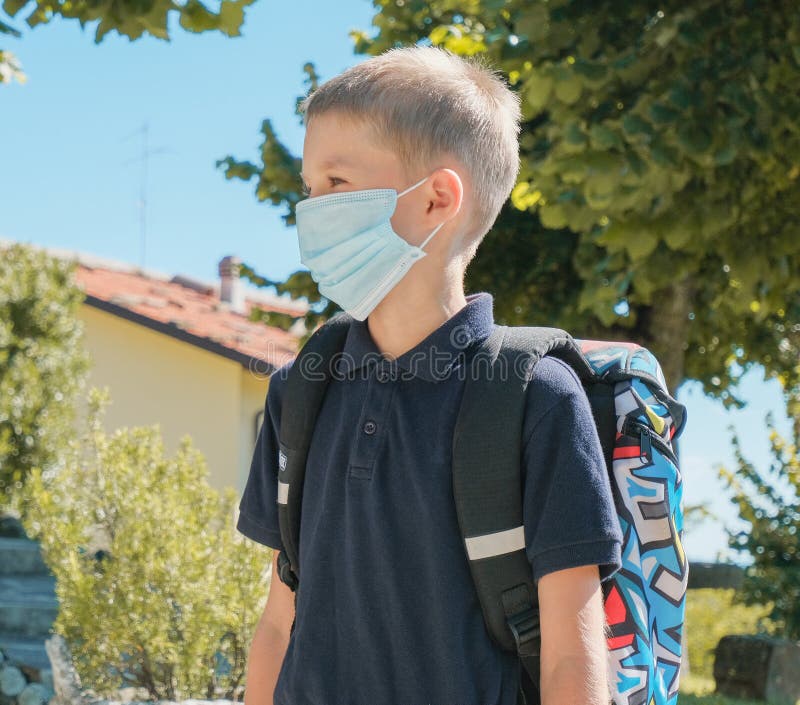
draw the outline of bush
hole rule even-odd
[[[48,468],[58,460],[73,429],[74,401],[81,388],[88,366],[88,357],[81,347],[82,327],[76,315],[84,296],[72,278],[74,264],[50,256],[25,245],[15,244],[2,248],[0,259],[0,508],[11,505],[24,514],[26,508],[18,504],[21,488],[32,467]]]
[[[221,494],[208,485],[206,463],[185,437],[173,458],[166,458],[158,427],[123,429],[109,435],[101,429],[100,418],[105,396],[93,391],[90,397],[89,429],[81,443],[73,443],[63,469],[49,474],[34,469],[27,485],[31,506],[25,529],[41,543],[43,556],[56,578],[56,592],[60,607],[53,629],[68,641],[81,682],[105,698],[122,685],[145,689],[151,699],[238,699],[242,693],[248,647],[264,604],[271,553],[238,533],[233,526],[236,492],[230,487]]]
[[[732,501],[737,507],[741,519],[749,525],[745,530],[731,533],[729,543],[734,550],[748,554],[753,562],[746,572],[742,588],[736,599],[747,605],[771,604],[770,618],[774,623],[776,635],[793,640],[800,640],[800,457],[797,437],[793,445],[781,437],[776,430],[772,418],[768,416],[772,462],[767,471],[760,471],[744,458],[738,438],[733,438],[737,469],[735,473],[722,468],[720,474],[733,494]]]
[[[731,634],[752,634],[770,630],[772,626],[766,621],[771,607],[757,606],[746,606],[734,602],[736,591],[732,589],[708,589],[691,589],[687,594],[685,624],[689,657],[690,671],[693,677],[711,679],[713,675],[714,650],[722,637]]]

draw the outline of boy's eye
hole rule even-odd
[[[345,181],[338,177],[328,177],[329,183],[331,187],[334,187],[340,183],[345,183]],[[309,186],[303,182],[302,187],[302,193],[304,197],[309,197],[311,193],[311,190]]]

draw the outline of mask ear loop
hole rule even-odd
[[[430,234],[419,246],[420,249],[424,249],[425,246],[441,228],[445,224],[446,220],[438,225],[436,227]]]
[[[399,198],[409,192],[416,188],[426,181],[429,177],[427,176],[414,185],[408,188],[401,193],[398,194],[397,198]]]
[[[424,249],[425,246],[440,229],[444,225],[446,221],[436,226],[436,227],[423,242],[419,245],[419,249]],[[416,188],[426,181],[431,177],[427,176],[416,184],[403,191],[402,193],[398,194],[398,199],[402,196]]]

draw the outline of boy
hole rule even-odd
[[[453,431],[467,364],[494,327],[490,293],[463,294],[463,272],[514,186],[518,171],[519,102],[497,74],[481,65],[433,47],[407,47],[372,57],[324,84],[305,100],[306,130],[302,174],[308,198],[296,208],[301,255],[324,294],[354,315],[342,357],[347,373],[333,376],[318,417],[306,467],[300,542],[300,577],[295,628],[293,594],[277,577],[277,552],[283,549],[277,517],[278,442],[282,393],[289,362],[271,378],[262,427],[236,525],[245,536],[276,549],[269,597],[253,640],[248,663],[246,705],[515,705],[520,674],[518,658],[495,647],[486,630],[457,523],[450,472]],[[601,582],[619,568],[621,539],[603,457],[587,398],[575,373],[564,363],[547,357],[538,364],[529,383],[523,431],[524,523],[525,548],[538,589],[541,614],[541,694],[544,705],[609,702]]]

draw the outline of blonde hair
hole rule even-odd
[[[501,73],[477,58],[463,58],[437,47],[412,46],[391,49],[354,66],[322,84],[300,103],[300,110],[308,120],[331,110],[361,120],[370,126],[379,142],[394,150],[409,175],[425,173],[443,155],[451,155],[467,169],[474,204],[469,232],[465,233],[468,243],[467,261],[472,258],[481,239],[492,226],[516,182],[519,166],[520,99],[504,82]]]

